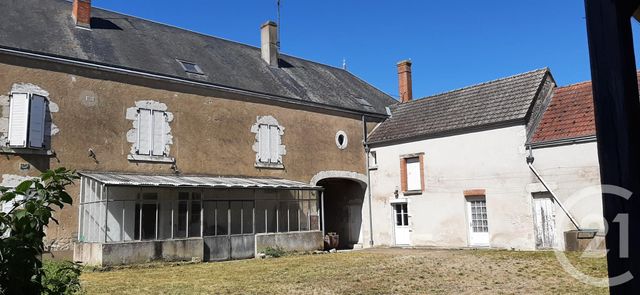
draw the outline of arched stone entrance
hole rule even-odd
[[[311,184],[321,186],[324,188],[323,196],[324,200],[324,219],[325,233],[334,232],[340,236],[339,249],[351,249],[363,240],[362,233],[362,227],[364,226],[363,207],[367,185],[366,184],[366,176],[355,172],[337,171],[328,171],[320,173],[313,178]]]

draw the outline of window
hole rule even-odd
[[[185,72],[190,73],[202,75],[204,75],[204,73],[200,67],[195,63],[181,60],[178,60],[178,61],[182,67]]]
[[[157,110],[145,109],[138,109],[138,118],[136,152],[138,155],[165,156],[165,141],[167,117],[166,112]]]
[[[256,133],[256,142],[253,147],[256,154],[256,167],[279,168],[284,168],[282,156],[286,154],[285,146],[281,144],[281,137],[284,133],[284,127],[280,126],[276,120],[270,116],[263,117],[259,117],[257,123],[253,125],[252,132]]]
[[[470,211],[471,215],[471,225],[473,233],[484,233],[488,232],[488,220],[487,216],[486,203],[485,199],[477,199],[473,200],[469,200]]]
[[[344,149],[346,148],[348,143],[348,139],[347,134],[343,131],[341,130],[336,133],[335,141],[339,149]]]
[[[377,152],[375,151],[370,151],[369,156],[369,168],[372,169],[377,169],[378,164],[377,157]]]
[[[15,148],[44,148],[45,123],[45,118],[48,100],[44,97],[36,94],[20,93],[12,93],[10,101],[9,130],[8,134],[9,142],[9,146]]]
[[[399,226],[408,226],[408,216],[407,203],[399,203],[394,205],[395,209],[396,225]]]
[[[418,193],[424,191],[424,178],[423,155],[421,154],[415,155],[408,156],[401,158],[401,180],[402,188],[403,192],[408,193]]]

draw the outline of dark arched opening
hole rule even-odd
[[[318,181],[317,185],[324,187],[324,219],[325,233],[334,232],[339,235],[339,249],[353,249],[355,244],[359,243],[363,223],[362,212],[363,204],[365,193],[365,184],[353,180],[340,178],[329,178]]]

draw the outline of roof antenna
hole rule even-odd
[[[347,65],[346,58],[343,58],[342,68],[343,70],[347,70]]]
[[[281,29],[280,10],[280,0],[277,0],[277,25],[278,35],[276,45],[279,48],[277,49],[281,49],[280,43],[281,37]]]

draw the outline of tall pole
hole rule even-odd
[[[586,20],[590,58],[596,127],[601,180],[602,185],[613,185],[629,190],[632,194],[631,198],[627,199],[607,194],[603,189],[603,214],[608,226],[608,231],[606,235],[608,271],[611,294],[640,294],[640,260],[633,261],[640,253],[640,236],[636,234],[628,235],[628,242],[624,240],[624,233],[640,233],[640,104],[631,26],[631,16],[638,6],[639,0],[585,0]],[[626,275],[627,279],[631,274],[634,278],[630,280],[615,280]],[[621,223],[619,217],[628,216],[627,222]]]
[[[281,36],[281,27],[280,8],[280,0],[277,0],[277,28],[278,32],[277,42],[276,44],[279,51],[281,48],[281,42],[280,44]]]

